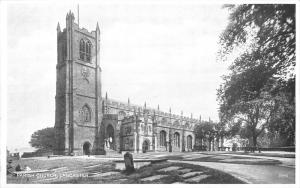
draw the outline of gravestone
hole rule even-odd
[[[15,167],[15,171],[21,171],[21,166],[19,164]]]
[[[133,172],[134,170],[133,155],[131,153],[127,152],[124,154],[124,156],[125,168],[126,172]]]

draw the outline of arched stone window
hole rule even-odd
[[[189,135],[187,137],[187,147],[188,149],[192,149],[192,137],[193,136]]]
[[[160,146],[166,146],[166,132],[162,130],[161,132],[160,130]]]
[[[85,52],[85,43],[83,39],[81,39],[80,42],[80,49],[79,47],[80,59],[83,60],[84,60]]]
[[[178,132],[177,131],[174,135],[174,146],[176,147],[180,147],[180,136]]]
[[[84,105],[82,108],[81,113],[82,111],[82,118],[83,122],[91,122],[91,111],[89,107],[87,106],[89,105]]]

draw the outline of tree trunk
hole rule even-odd
[[[215,151],[215,138],[213,136],[212,141],[212,151]]]
[[[224,136],[222,136],[221,139],[221,147],[224,147]]]
[[[257,145],[257,136],[252,135],[254,136],[252,137],[253,141],[253,147],[256,147]]]

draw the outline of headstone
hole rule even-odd
[[[128,172],[133,172],[134,170],[133,155],[131,153],[127,152],[124,154],[125,170]]]
[[[19,164],[15,167],[15,171],[21,171],[21,166]]]

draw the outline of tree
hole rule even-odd
[[[194,129],[195,133],[196,140],[197,139],[199,139],[201,143],[201,145],[203,145],[203,141],[209,140],[210,136],[211,138],[211,133],[213,132],[213,128],[214,124],[210,122],[206,121],[204,121],[202,122],[198,124],[197,123]]]
[[[49,127],[37,131],[32,134],[30,142],[29,142],[31,146],[37,148],[37,149],[46,150],[53,150],[53,149],[55,145],[54,128],[50,127]]]
[[[222,46],[220,50],[220,54],[223,58],[230,54],[235,50],[245,47],[247,48],[237,60],[236,58],[231,70],[244,72],[243,70],[261,65],[266,65],[272,74],[276,74],[280,76],[291,74],[290,68],[295,67],[295,5],[291,4],[265,4],[251,5],[245,4],[247,5],[240,5],[236,6],[232,5],[226,5],[231,12],[230,17],[230,22],[225,30],[220,37],[220,42]],[[295,76],[293,74],[288,76]]]
[[[294,109],[294,98],[290,101],[286,100],[286,94],[291,92],[282,92],[287,90],[284,83],[290,82],[293,86],[293,81],[295,77],[294,66],[295,68],[295,5],[260,5],[226,5],[230,12],[229,24],[220,37],[221,48],[219,54],[222,61],[227,61],[229,56],[237,56],[233,61],[229,68],[230,74],[223,77],[224,82],[218,90],[218,98],[220,106],[220,112],[228,122],[233,121],[233,122],[242,121],[248,137],[251,137],[254,146],[256,146],[258,136],[276,122],[286,115],[283,109],[290,108]],[[283,126],[295,127],[294,120],[284,119],[289,122]],[[294,117],[294,111],[290,110],[288,114]]]
[[[211,149],[211,144],[214,139],[215,138],[218,143],[221,140],[219,139],[223,139],[226,134],[225,130],[224,129],[223,124],[219,123],[215,123],[210,121],[203,121],[195,126],[194,130],[195,134],[195,138],[199,140],[200,141],[200,145],[203,146],[204,144],[202,143],[208,141],[209,147],[208,149]],[[213,145],[214,147],[214,142]]]
[[[276,147],[281,146],[290,146],[295,145],[295,79],[289,79],[288,82],[284,82],[279,85],[277,85],[272,93],[273,97],[278,99],[279,100],[281,105],[279,106],[278,113],[274,117],[268,133],[269,137],[271,141],[270,143],[271,145]]]

